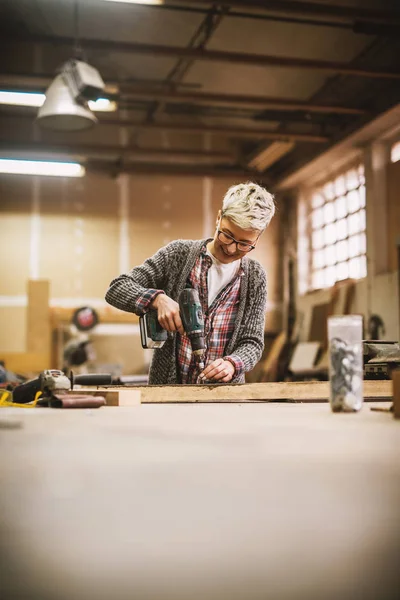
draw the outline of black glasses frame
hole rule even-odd
[[[242,252],[247,253],[255,249],[256,246],[245,242],[239,241],[238,241],[229,234],[219,229],[217,229],[217,237],[220,242],[225,245],[231,245],[232,243],[236,243],[236,249]],[[227,243],[220,239],[220,234],[230,239],[232,241]],[[244,246],[246,246],[246,249],[242,250],[244,249],[239,248],[239,245]]]

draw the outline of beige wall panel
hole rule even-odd
[[[388,222],[389,226],[388,237],[389,271],[394,271],[398,269],[397,243],[400,243],[400,161],[388,165]]]
[[[148,257],[155,253],[160,247],[175,239],[197,239],[202,237],[202,185],[201,178],[148,176],[132,176],[130,190],[130,222],[129,226],[130,248],[130,262],[132,266],[139,264]]]
[[[26,295],[26,284],[29,274],[30,232],[31,220],[30,216],[31,206],[31,178],[23,176],[0,175],[0,225],[1,229],[0,244],[0,251],[3,258],[0,262],[0,295]]]
[[[26,307],[2,307],[0,311],[0,359],[2,358],[1,353],[4,352],[26,352]]]
[[[28,176],[5,174],[0,174],[0,213],[1,217],[5,213],[9,213],[25,215],[31,211],[31,203],[32,193],[31,193],[33,178]]]
[[[110,366],[116,367],[121,369],[122,374],[146,374],[148,371],[148,360],[149,356],[146,357],[140,341],[140,335],[133,334],[131,335],[92,335],[92,342],[93,349],[96,355],[96,365],[106,372],[109,372]]]
[[[213,219],[215,220],[217,216],[218,211],[222,205],[223,198],[230,186],[235,185],[241,183],[240,179],[231,180],[227,178],[212,178],[212,203]]]
[[[51,297],[94,297],[103,298],[110,281],[118,270],[119,234],[119,225],[117,220],[119,191],[115,180],[101,176],[89,175],[81,180],[54,180],[43,182],[41,189],[41,213],[40,276],[51,280]]]

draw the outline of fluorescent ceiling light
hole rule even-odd
[[[114,2],[125,3],[140,4],[155,5],[159,5],[164,3],[164,0],[103,0],[105,1]]]
[[[45,100],[45,94],[41,93],[15,92],[13,91],[0,91],[0,104],[7,105],[28,106],[37,107],[41,107]]]
[[[46,97],[44,93],[26,92],[0,91],[0,104],[6,105],[23,106],[40,107],[44,104]],[[89,108],[96,112],[112,112],[117,110],[117,103],[106,98],[100,98],[95,101],[89,101]]]
[[[392,146],[391,151],[391,162],[394,163],[399,161],[400,159],[400,142],[398,142]]]
[[[90,109],[96,112],[109,112],[116,111],[117,107],[117,105],[115,101],[110,101],[109,99],[103,98],[98,98],[97,100],[93,101],[89,101],[88,104]]]
[[[85,168],[78,163],[66,162],[35,161],[27,160],[0,159],[0,173],[48,176],[81,177],[85,175]]]

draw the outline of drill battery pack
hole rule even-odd
[[[140,317],[139,319],[141,342],[143,348],[154,349],[161,348],[168,338],[168,332],[162,328],[158,321],[157,315],[157,311],[149,311]]]

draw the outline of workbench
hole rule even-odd
[[[2,600],[21,598],[47,600],[126,600],[266,600],[317,600],[397,598],[399,589],[400,511],[400,422],[387,412],[372,412],[370,407],[388,408],[391,402],[366,403],[358,414],[331,413],[328,403],[264,403],[144,404],[133,407],[109,407],[75,410],[5,408],[0,411],[2,455],[0,474],[1,543],[0,586]]]

